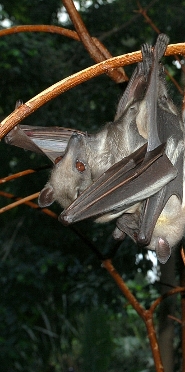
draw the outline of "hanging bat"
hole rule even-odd
[[[183,194],[183,179],[184,141],[177,110],[168,96],[161,67],[158,62],[160,51],[161,37],[164,46],[165,37],[161,35],[151,56],[152,61],[148,80],[148,84],[144,98],[140,104],[136,117],[136,121],[139,132],[148,142],[144,155],[141,147],[138,161],[138,151],[136,151],[113,166],[94,183],[60,215],[60,220],[66,225],[90,217],[100,216],[98,220],[103,221],[118,217],[117,222],[117,227],[114,233],[115,238],[119,238],[126,233],[140,245],[155,250],[160,262],[165,263],[171,254],[171,248],[181,240],[184,230],[184,220],[185,214]],[[143,63],[145,66],[145,50],[142,50],[143,56]],[[165,150],[160,151],[162,144],[165,144]],[[139,159],[142,152],[143,160]]]
[[[56,199],[64,209],[67,207],[89,186],[97,180],[99,176],[110,168],[115,163],[131,154],[145,144],[144,148],[146,149],[147,138],[145,138],[139,133],[136,118],[139,108],[144,96],[150,70],[151,58],[151,48],[147,48],[146,53],[145,64],[139,63],[132,77],[124,94],[119,103],[115,121],[106,125],[103,129],[94,135],[86,136],[76,133],[71,136],[66,149],[65,155],[62,159],[54,168],[49,181],[41,192],[39,199],[39,205],[43,207],[51,205]],[[160,43],[160,59],[164,51]]]
[[[41,207],[49,206],[55,199],[65,208],[70,207],[60,215],[60,220],[66,224],[78,221],[85,218],[99,216],[98,221],[106,221],[117,217],[117,227],[114,233],[116,238],[127,233],[138,243],[156,250],[160,262],[165,262],[169,256],[172,243],[161,235],[157,236],[157,242],[153,243],[155,228],[159,223],[162,211],[168,206],[167,199],[173,201],[174,196],[168,196],[172,191],[168,189],[168,185],[178,179],[178,183],[175,195],[175,208],[180,205],[180,211],[182,203],[182,191],[180,185],[182,185],[182,161],[183,153],[182,132],[179,126],[179,120],[176,109],[168,97],[162,74],[159,70],[158,62],[161,58],[167,46],[168,38],[164,35],[160,35],[157,41],[154,55],[150,46],[143,46],[143,62],[139,63],[135,70],[126,90],[118,105],[117,112],[113,123],[108,123],[98,134],[90,135],[76,132],[70,137],[69,133],[62,138],[58,137],[59,142],[68,142],[65,152],[57,153],[49,148],[50,158],[55,164],[50,179],[40,194],[39,203]],[[35,145],[48,155],[44,142],[36,142],[36,136],[29,126],[27,134],[22,125],[21,130],[29,136],[29,146],[33,139]],[[20,146],[19,135],[16,139],[12,131],[7,135],[13,144]],[[166,120],[170,121],[170,129],[167,130]],[[49,138],[51,143],[54,134],[50,133]],[[21,147],[29,148],[25,144],[21,141]],[[175,242],[180,238],[181,230]],[[38,152],[32,146],[31,150]],[[151,216],[153,209],[156,213]],[[51,158],[52,150],[54,153]],[[171,214],[167,211],[167,215]]]

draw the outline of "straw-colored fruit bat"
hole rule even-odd
[[[58,219],[66,225],[91,217],[95,217],[97,222],[105,222],[115,218],[117,227],[114,232],[115,239],[123,239],[126,233],[138,244],[156,251],[159,261],[165,263],[170,256],[172,247],[176,245],[182,238],[185,224],[184,219],[183,176],[184,146],[183,127],[176,108],[170,99],[167,91],[162,66],[159,62],[165,51],[168,41],[168,37],[162,33],[158,38],[154,49],[146,44],[142,46],[143,61],[138,64],[119,103],[114,121],[108,124],[96,134],[90,135],[77,131],[71,135],[70,130],[54,129],[50,134],[50,128],[42,129],[35,128],[20,126],[10,132],[6,137],[6,142],[38,152],[44,152],[55,164],[49,180],[39,196],[39,205],[43,207],[50,206],[56,199],[64,209]]]

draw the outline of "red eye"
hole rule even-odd
[[[84,172],[85,170],[85,164],[82,162],[78,160],[76,162],[76,169],[80,172]]]
[[[56,158],[54,162],[56,165],[61,159],[62,161],[62,158],[64,157],[60,156]]]

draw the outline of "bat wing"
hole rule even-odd
[[[60,127],[42,127],[23,125],[18,125],[9,132],[5,137],[5,142],[8,144],[23,148],[31,151],[45,155],[54,163],[57,158],[63,155],[67,146],[69,140],[71,136],[76,130]]]
[[[110,168],[101,176],[88,188],[63,212],[60,214],[59,220],[65,224],[69,224],[91,217],[98,217],[105,216],[102,220],[107,221],[113,219],[129,209],[132,206],[157,192],[171,180],[175,178],[177,174],[177,171],[166,156],[164,152],[165,148],[165,145],[161,145],[149,153],[146,150],[146,144],[143,147],[114,165]]]
[[[139,211],[137,210],[134,214],[125,213],[118,218],[116,222],[116,227],[113,233],[114,238],[118,240],[123,240],[125,236],[124,235],[125,232],[128,235],[138,244],[142,246],[146,246],[150,244],[150,243],[155,226],[166,204],[172,195],[176,195],[182,203],[183,189],[182,191],[183,179],[183,173],[178,171],[176,177],[163,187],[160,191],[143,201],[142,206]],[[156,244],[155,248],[158,259],[161,263],[166,263],[171,254],[171,247],[169,244],[167,239],[163,236],[163,238],[159,237]],[[177,162],[175,165],[176,169],[182,169],[183,163],[183,153],[181,152]],[[175,208],[174,204],[171,208]]]

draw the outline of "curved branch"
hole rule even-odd
[[[51,86],[25,103],[19,107],[13,112],[5,119],[1,122],[0,127],[0,139],[4,136],[16,125],[32,113],[37,109],[42,106],[49,101],[54,98],[68,90],[88,80],[107,72],[110,69],[131,64],[138,62],[142,60],[141,51],[137,51],[132,53],[111,58],[100,63],[87,68],[64,79]],[[172,54],[185,54],[185,43],[181,43],[177,44],[168,45],[165,55],[168,56]]]
[[[1,37],[17,33],[28,32],[37,32],[52,33],[59,34],[66,37],[71,38],[77,41],[80,41],[80,39],[76,31],[75,31],[58,26],[50,25],[21,25],[19,26],[13,26],[13,27],[1,30],[0,31],[0,37]]]

